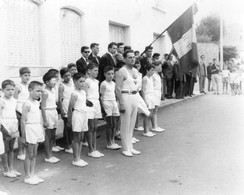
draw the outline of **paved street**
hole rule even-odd
[[[166,128],[166,132],[159,134],[153,138],[146,138],[136,131],[135,137],[141,140],[134,147],[143,153],[132,158],[122,156],[120,151],[110,151],[105,149],[104,135],[98,139],[98,146],[105,155],[105,157],[98,159],[92,159],[87,156],[87,147],[82,151],[83,159],[90,164],[84,168],[76,168],[71,165],[72,155],[62,152],[56,155],[62,160],[59,164],[51,165],[43,162],[44,155],[42,149],[40,149],[37,164],[37,175],[45,179],[44,183],[37,186],[30,186],[23,183],[23,176],[17,179],[7,179],[0,176],[0,191],[7,191],[14,195],[17,194],[65,194],[118,195],[128,195],[133,194],[144,195],[154,195],[158,194],[175,195],[197,195],[201,194],[212,195],[240,195],[244,194],[244,100],[244,96],[233,96],[229,95],[217,96],[209,94],[177,105],[176,107],[166,109],[161,111],[159,115],[159,122],[160,126]],[[16,168],[23,173],[23,165],[20,161],[16,161]]]

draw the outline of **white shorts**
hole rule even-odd
[[[93,106],[91,107],[87,107],[88,113],[87,111],[88,117],[88,119],[97,119],[102,118],[101,108],[99,100],[93,100],[95,99],[91,100],[90,100],[93,104]]]
[[[155,95],[155,102],[154,100],[155,106],[160,106],[161,104],[161,90],[156,90],[154,91]]]
[[[14,119],[2,119],[2,124],[6,130],[7,130],[9,134],[12,138],[16,138],[19,137],[18,125],[18,121],[16,117],[16,119],[12,118]]]
[[[154,93],[148,93],[150,94],[145,94],[145,101],[147,105],[147,108],[150,109],[154,109],[155,107],[155,97]]]
[[[25,126],[26,138],[26,142],[32,144],[36,144],[40,142],[43,142],[45,140],[44,135],[44,131],[42,125],[39,123],[35,123],[31,124],[26,124]]]
[[[88,114],[86,112],[82,112],[75,110],[72,113],[72,131],[75,132],[84,132],[88,131]]]
[[[46,112],[46,117],[48,125],[47,129],[53,129],[57,128],[58,120],[58,114],[56,109],[50,109],[45,110]]]
[[[2,132],[0,132],[0,155],[4,154],[4,152],[5,152],[3,139]]]
[[[118,105],[119,104],[115,101],[117,100],[106,100],[102,101],[102,104],[104,109],[106,113],[106,116],[118,116],[120,115]]]

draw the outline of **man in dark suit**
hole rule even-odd
[[[153,47],[149,46],[148,45],[145,49],[145,57],[144,57],[140,59],[141,67],[140,71],[144,77],[146,74],[146,67],[147,65],[152,63],[152,53]]]
[[[81,49],[81,53],[82,55],[80,59],[76,62],[77,70],[85,75],[86,75],[86,68],[89,63],[88,57],[90,52],[89,49],[90,48],[86,46],[82,46]]]
[[[172,98],[173,88],[173,60],[172,62],[173,58],[173,56],[171,53],[169,56],[169,59],[162,65],[164,76],[166,80],[167,91],[166,98],[170,99]]]
[[[179,61],[176,61],[173,67],[173,75],[174,83],[175,97],[176,99],[180,99],[183,98],[183,75],[180,69],[180,66]]]
[[[104,72],[103,71],[106,66],[111,66],[115,68],[116,71],[116,61],[114,57],[115,52],[116,54],[117,48],[117,44],[115,42],[111,42],[110,44],[109,42],[108,48],[108,52],[101,57],[99,73],[101,76],[101,81],[105,80]]]
[[[116,60],[116,68],[117,70],[121,68],[125,63],[123,55],[124,53],[124,43],[120,42],[121,43],[117,43],[117,52],[114,56]]]
[[[91,43],[90,47],[91,51],[91,53],[88,58],[89,62],[91,62],[97,64],[100,70],[100,63],[101,59],[98,55],[99,51],[99,44],[97,43]],[[96,79],[100,81],[101,83],[101,74],[99,74],[98,75]],[[100,71],[98,72],[100,73]]]

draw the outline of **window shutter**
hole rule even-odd
[[[61,21],[61,65],[66,67],[68,63],[74,63],[78,60],[80,56],[81,40],[81,16],[75,12],[69,9],[61,9],[60,19]]]

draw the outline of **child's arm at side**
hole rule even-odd
[[[62,104],[63,98],[64,86],[61,84],[60,83],[58,90],[58,105],[60,109],[61,113],[61,117],[64,117],[65,115],[64,108],[63,110]]]
[[[0,100],[0,126],[2,123],[2,110],[4,106],[4,102]]]
[[[103,97],[104,95],[105,89],[106,91],[106,86],[102,83],[100,86],[100,92],[101,96],[99,97]]]
[[[42,93],[41,108],[42,115],[43,119],[43,126],[46,127],[48,126],[46,114],[46,109],[45,111],[46,105],[46,101],[48,97],[48,93],[44,91]]]
[[[21,87],[18,85],[16,85],[13,97],[16,99],[18,99],[18,96],[21,91]]]
[[[148,108],[148,105],[146,101],[145,100],[145,90],[147,83],[147,79],[142,79],[142,88],[141,93],[142,97],[145,102]]]
[[[30,105],[28,103],[24,103],[23,107],[22,108],[21,123],[21,127],[22,139],[22,143],[26,143],[26,136],[25,125],[27,118],[27,113],[28,113],[30,109]]]
[[[77,95],[72,93],[71,96],[68,109],[68,120],[67,125],[71,127],[72,121],[72,113],[74,106],[75,103],[77,99]]]

